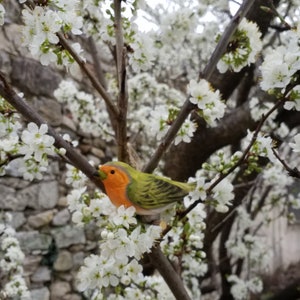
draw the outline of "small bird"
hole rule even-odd
[[[118,207],[124,205],[126,208],[134,206],[138,215],[154,215],[163,211],[173,204],[182,200],[191,191],[195,188],[195,183],[184,183],[172,180],[159,176],[142,172],[137,170],[125,163],[114,161],[99,166],[99,170],[95,175],[99,177],[103,183],[107,194],[113,204]]]

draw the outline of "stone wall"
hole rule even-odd
[[[70,212],[67,207],[66,197],[68,189],[65,184],[65,167],[61,161],[57,160],[51,163],[49,171],[44,177],[43,181],[28,182],[23,180],[21,176],[12,165],[5,176],[0,178],[0,210],[11,212],[13,217],[12,224],[17,231],[17,237],[20,241],[21,247],[26,256],[24,267],[26,280],[31,291],[33,300],[76,300],[84,298],[75,289],[76,274],[83,261],[84,257],[97,250],[97,242],[99,235],[95,227],[80,228],[72,224]],[[4,73],[18,90],[24,93],[29,103],[36,108],[49,124],[55,127],[58,132],[70,134],[72,138],[80,138],[80,150],[88,159],[94,161],[97,165],[105,156],[111,156],[108,149],[100,139],[95,139],[89,136],[78,136],[77,127],[71,118],[63,115],[61,106],[53,97],[53,92],[57,87],[64,75],[62,71],[57,71],[49,67],[44,67],[30,57],[27,51],[21,47],[20,25],[15,23],[19,19],[20,11],[17,1],[3,1],[7,11],[7,23],[0,30],[0,71]],[[102,149],[107,149],[105,153]]]

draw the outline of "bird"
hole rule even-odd
[[[139,171],[127,164],[119,161],[112,161],[99,166],[95,176],[99,177],[103,184],[107,195],[112,203],[117,207],[124,205],[125,208],[134,207],[137,215],[155,215],[162,212],[177,202],[182,201],[185,196],[191,191],[195,189],[195,183],[185,183],[173,180],[160,176]]]

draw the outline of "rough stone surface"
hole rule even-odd
[[[68,293],[71,291],[71,287],[69,283],[65,281],[55,281],[57,282],[53,282],[50,287],[51,295],[51,300],[63,300],[63,297]]]
[[[17,210],[24,210],[25,206],[26,208],[26,203],[21,203],[21,206],[17,205],[19,204],[18,201],[15,196],[15,191],[14,189],[4,185],[0,184],[0,196],[1,194],[0,201],[0,205],[1,209]]]
[[[42,266],[38,268],[31,278],[32,281],[35,282],[47,282],[51,280],[51,272],[49,268],[45,266]]]
[[[52,210],[50,210],[34,215],[33,215],[28,218],[28,224],[33,228],[39,228],[48,224],[52,221],[54,213]]]
[[[17,232],[16,236],[20,242],[21,247],[24,252],[29,253],[35,250],[47,250],[51,244],[52,238],[49,234],[40,233],[37,231],[28,231],[24,232]]]
[[[81,300],[82,298],[80,295],[76,294],[68,294],[62,297],[64,298],[61,299],[66,300]]]
[[[71,118],[64,116],[62,118],[62,125],[67,128],[75,132],[76,132],[77,128],[74,122]]]
[[[57,203],[59,197],[58,190],[58,185],[56,181],[52,181],[50,182],[45,182],[40,185],[40,187],[38,195],[38,199],[39,207],[45,209],[47,209],[54,208]]]
[[[50,298],[50,293],[48,288],[46,287],[45,287],[38,289],[34,289],[30,291],[31,293],[31,300],[49,300]]]
[[[16,229],[17,229],[23,225],[24,223],[25,225],[26,220],[25,216],[23,212],[10,212],[11,216],[12,214],[11,226]]]
[[[85,256],[85,253],[82,251],[74,253],[73,258],[73,264],[75,268],[78,268],[83,265],[84,260]]]
[[[49,67],[42,66],[40,63],[23,57],[15,56],[17,57],[12,57],[12,71],[11,75],[12,79],[17,86],[23,91],[32,95],[36,95],[49,97],[53,97],[53,92],[58,86],[61,80],[61,76],[56,72],[55,72]],[[26,72],[23,71],[26,70]]]
[[[64,197],[60,197],[57,204],[59,206],[64,207],[68,206],[68,202],[66,197],[62,196]]]
[[[65,248],[75,244],[82,244],[86,241],[84,232],[83,228],[81,228],[73,226],[66,226],[64,227],[63,227],[51,230],[51,232],[55,240],[55,242],[58,248]]]
[[[35,273],[42,259],[42,256],[33,255],[29,255],[27,256],[26,256],[23,264],[24,270],[24,271],[27,275],[31,275]]]
[[[96,157],[100,158],[104,158],[105,156],[105,154],[102,149],[97,148],[93,147],[91,149],[91,153],[95,155]]]
[[[39,188],[39,185],[37,184],[33,184],[19,191],[18,192],[16,196],[16,200],[18,203],[18,209],[15,210],[25,210],[23,209],[27,206],[32,208],[35,209],[37,208],[37,200]]]
[[[48,99],[44,99],[39,97],[38,102],[34,103],[37,108],[39,113],[48,121],[50,125],[54,126],[58,126],[61,124],[62,120],[61,106],[60,105],[56,100]],[[41,105],[40,100],[44,101]]]
[[[55,226],[61,226],[67,224],[70,219],[70,213],[68,209],[67,208],[58,212],[54,217],[52,223]]]
[[[73,265],[73,261],[71,253],[68,251],[60,251],[58,256],[54,264],[54,270],[59,271],[67,271],[71,269],[72,269]]]

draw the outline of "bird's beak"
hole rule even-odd
[[[107,178],[107,174],[103,171],[102,171],[100,167],[99,170],[94,173],[95,178],[96,177],[100,177],[101,180],[103,180]]]

